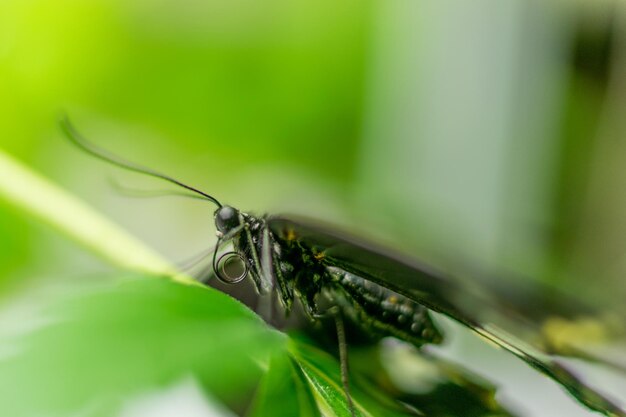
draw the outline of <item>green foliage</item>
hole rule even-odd
[[[66,415],[93,405],[92,415],[109,415],[125,400],[152,387],[168,384],[191,375],[216,396],[227,402],[239,399],[239,394],[253,387],[270,352],[280,351],[284,346],[284,337],[268,328],[251,311],[229,297],[211,289],[177,284],[168,280],[142,277],[61,298],[44,310],[42,318],[48,323],[26,335],[1,340],[3,349],[12,352],[0,362],[0,401],[4,415],[19,417],[46,415]]]
[[[295,338],[290,341],[289,350],[296,364],[308,383],[324,415],[336,417],[350,417],[350,412],[346,402],[341,380],[339,364],[335,358],[308,343]],[[413,415],[408,409],[384,395],[379,394],[373,389],[360,383],[359,379],[353,377],[350,381],[350,391],[354,405],[356,415],[360,417],[385,416],[395,417]]]
[[[311,388],[297,364],[284,354],[277,354],[272,356],[267,373],[260,385],[249,417],[262,417],[270,415],[277,417],[290,417],[294,416],[309,417],[319,417],[320,413],[315,402]]]

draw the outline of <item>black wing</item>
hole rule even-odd
[[[504,288],[479,286],[476,282],[453,279],[423,264],[385,248],[380,247],[353,236],[310,221],[283,217],[269,217],[267,223],[275,236],[282,239],[295,239],[301,245],[324,252],[324,262],[370,280],[412,299],[463,324],[490,341],[510,352],[560,384],[578,400],[591,409],[612,416],[626,417],[626,411],[588,386],[554,358],[546,352],[544,336],[532,323],[524,327],[525,337],[530,333],[538,344],[532,346],[504,331],[513,320],[523,321],[528,304],[521,305],[511,291]],[[569,320],[575,318],[575,303],[564,303],[562,308],[555,308],[548,313],[552,316],[558,313]],[[589,310],[585,309],[584,314],[589,315]]]

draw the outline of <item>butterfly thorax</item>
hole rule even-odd
[[[268,229],[266,216],[258,217],[246,213],[242,213],[244,228],[233,240],[234,249],[243,256],[255,283],[265,279],[270,280],[272,288],[277,291],[284,308],[289,314],[296,296],[301,302],[307,315],[313,318],[320,313],[316,307],[316,297],[330,280],[324,265],[320,263],[314,251],[302,245],[295,238],[277,236]]]
[[[341,313],[370,334],[381,336],[394,336],[418,346],[427,343],[439,343],[443,337],[434,324],[426,308],[412,300],[364,278],[343,270],[335,265],[332,258],[325,255],[324,248],[309,246],[292,231],[286,230],[276,234],[271,232],[267,224],[268,217],[256,217],[241,213],[245,224],[244,230],[234,241],[235,249],[241,253],[248,265],[255,281],[263,280],[258,275],[271,275],[272,286],[278,293],[285,310],[289,312],[296,297],[306,313],[313,321],[327,312],[328,306],[339,308]],[[264,254],[271,259],[262,260]]]

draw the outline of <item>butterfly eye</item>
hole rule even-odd
[[[234,208],[230,206],[221,206],[215,213],[215,222],[217,230],[221,233],[224,234],[238,226],[240,222],[239,219],[239,212]]]
[[[229,284],[235,284],[241,282],[248,274],[249,270],[246,262],[242,255],[236,252],[228,252],[220,256],[214,266],[216,275],[220,281]]]

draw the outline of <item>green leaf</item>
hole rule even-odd
[[[284,348],[285,336],[268,328],[255,314],[228,296],[208,288],[182,285],[166,280],[138,279],[92,291],[83,291],[64,300],[57,300],[45,315],[49,323],[26,335],[2,339],[0,346],[1,352],[14,352],[0,360],[0,400],[3,415],[15,417],[68,414],[77,410],[91,409],[90,415],[110,415],[130,396],[192,375],[222,401],[234,401],[253,386],[262,374],[262,365],[271,351],[279,352]]]
[[[349,408],[341,381],[340,364],[335,358],[322,350],[295,338],[290,338],[289,352],[305,377],[323,415],[337,417],[351,417]],[[361,417],[387,416],[391,417],[398,416],[418,415],[396,401],[371,389],[364,382],[351,373],[350,378],[350,392],[354,406],[356,416]]]
[[[269,368],[258,390],[254,405],[248,416],[253,417],[262,417],[266,416],[281,417],[291,417],[295,416],[306,417],[319,417],[320,414],[307,381],[300,370],[285,353],[272,356]]]

